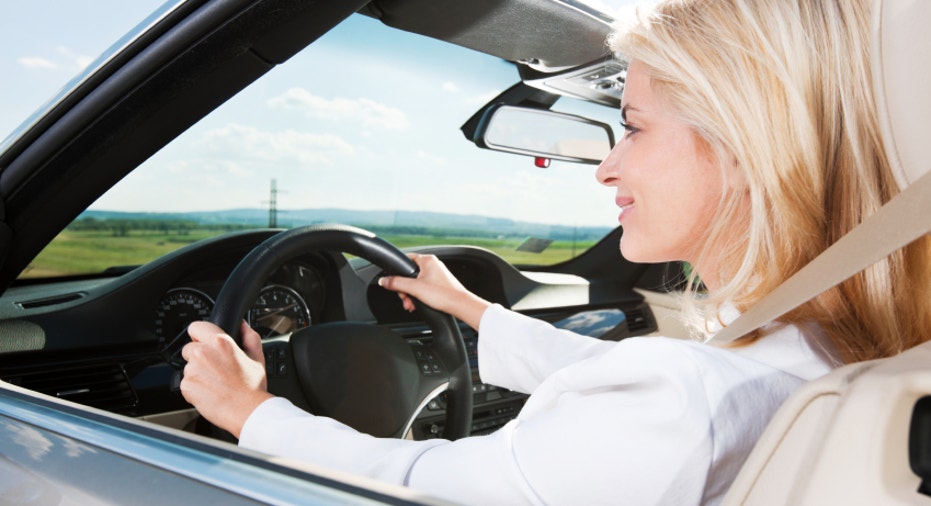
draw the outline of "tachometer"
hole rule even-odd
[[[158,338],[159,344],[163,344],[173,339],[193,321],[205,320],[209,318],[214,305],[213,299],[199,290],[188,288],[175,288],[167,292],[160,301],[156,309],[155,332]]]
[[[247,321],[263,338],[267,338],[289,333],[311,325],[310,313],[306,302],[294,289],[281,285],[269,285],[262,289],[256,302],[247,314]]]

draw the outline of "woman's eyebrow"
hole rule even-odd
[[[622,120],[626,121],[628,111],[634,111],[636,112],[640,110],[635,107],[634,107],[629,104],[626,104],[621,107],[620,112]]]

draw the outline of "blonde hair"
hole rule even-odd
[[[707,321],[715,318],[724,303],[745,311],[899,192],[882,145],[871,84],[869,0],[671,0],[662,3],[632,26],[618,28],[608,44],[625,59],[641,62],[651,78],[652,89],[670,103],[701,140],[725,175],[739,173],[746,182],[745,188],[727,184],[711,230],[699,248],[698,260],[718,268],[713,274],[723,285],[705,297],[698,297],[694,274],[690,280],[691,311]],[[818,324],[831,339],[843,361],[848,362],[890,356],[931,338],[931,239],[924,237],[779,319],[782,324]],[[762,330],[741,339],[746,344],[763,336]],[[745,207],[749,195],[749,217]]]

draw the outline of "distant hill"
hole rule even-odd
[[[460,232],[464,235],[491,237],[546,237],[557,239],[593,240],[601,238],[610,231],[610,227],[575,227],[525,222],[485,216],[403,211],[366,211],[327,208],[323,209],[278,210],[278,225],[285,228],[322,223],[339,223],[370,229],[374,232],[391,231],[414,234],[440,230],[447,232]],[[268,225],[268,210],[256,208],[245,208],[217,211],[180,213],[143,213],[91,210],[83,212],[79,219],[88,218],[98,220],[183,220],[196,222],[203,225],[233,225],[263,227]]]

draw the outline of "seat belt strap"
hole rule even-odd
[[[931,231],[931,171],[921,177],[832,245],[821,254],[714,336],[709,342],[717,344],[729,343],[765,325],[838,284]]]

